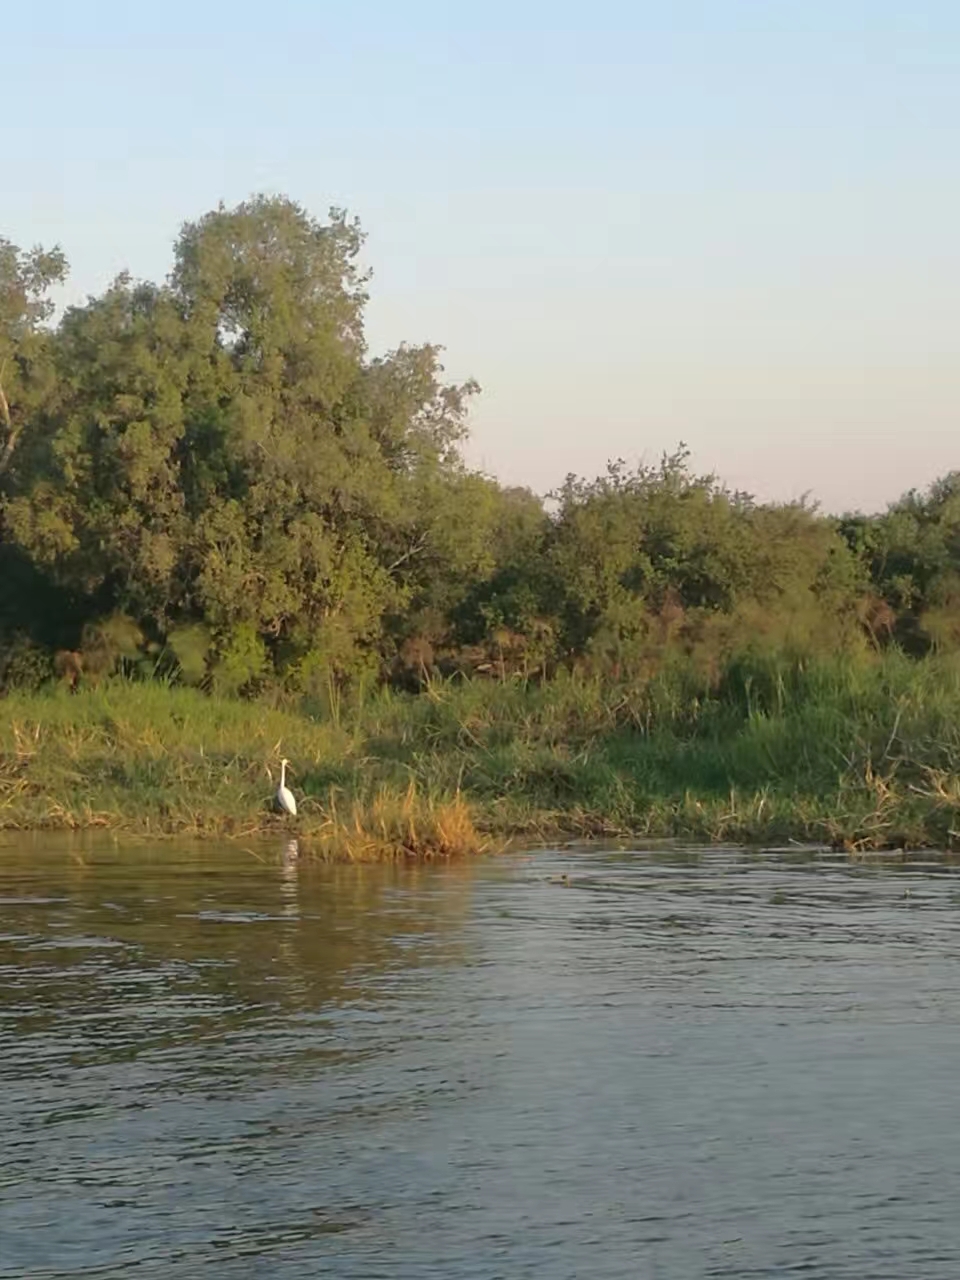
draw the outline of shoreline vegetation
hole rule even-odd
[[[663,677],[642,689],[564,675],[542,686],[521,681],[433,681],[417,696],[383,689],[332,707],[286,709],[148,682],[114,679],[72,695],[61,688],[7,694],[0,736],[0,829],[104,829],[126,834],[242,837],[289,832],[308,856],[351,859],[464,856],[518,841],[673,838],[708,843],[827,845],[850,851],[960,847],[960,664],[931,658],[918,662],[893,653],[869,663],[833,660],[730,673],[723,697],[684,700],[684,679]],[[290,757],[300,812],[295,820],[278,815],[272,805],[281,753]]]
[[[361,226],[339,209],[320,222],[289,198],[258,196],[184,224],[174,242],[170,273],[158,284],[122,274],[101,294],[56,314],[54,299],[68,272],[60,247],[22,249],[0,236],[0,826],[243,836],[288,828],[320,857],[448,856],[520,840],[685,838],[702,842],[810,842],[854,850],[955,846],[960,840],[960,470],[906,494],[881,514],[826,515],[809,502],[766,503],[693,470],[684,446],[652,463],[613,461],[594,479],[570,475],[548,499],[468,468],[462,450],[477,384],[449,382],[434,344],[370,352],[365,329],[368,279]],[[281,756],[290,757],[300,814],[293,825],[269,811]]]

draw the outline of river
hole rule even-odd
[[[694,1280],[698,1277],[950,1278],[960,1276],[960,1034],[960,877],[949,863],[864,863],[812,852],[562,850],[435,866],[319,867],[277,845],[132,845],[8,837],[0,845],[0,1279],[125,1277],[389,1280]]]

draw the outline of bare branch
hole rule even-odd
[[[0,453],[0,476],[8,469],[21,432],[22,428],[11,431]]]
[[[6,359],[0,365],[0,413],[6,430],[9,435],[12,431],[11,415],[9,405],[4,390],[2,381],[6,367]]]
[[[6,362],[0,365],[0,416],[4,429],[4,437],[2,447],[0,451],[0,476],[4,473],[8,468],[21,431],[14,428],[9,404],[3,387],[2,380]]]
[[[389,574],[422,551],[427,546],[427,538],[425,534],[404,553],[386,568]]]
[[[0,366],[0,420],[3,424],[4,436],[0,452],[0,477],[8,470],[19,439],[22,433],[24,424],[14,425],[8,400],[3,387],[2,379],[6,364],[5,360]]]

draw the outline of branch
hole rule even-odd
[[[9,404],[2,383],[2,378],[5,370],[6,360],[0,366],[0,414],[5,430],[5,437],[0,454],[0,476],[8,469],[21,430],[14,429]]]
[[[12,433],[12,428],[11,415],[8,401],[4,392],[2,381],[6,366],[6,359],[0,365],[0,416],[2,416],[4,425],[8,434]]]
[[[0,477],[4,474],[9,467],[18,441],[23,429],[22,426],[18,428],[10,428],[7,438],[0,453]]]
[[[387,572],[391,573],[414,556],[420,553],[427,546],[427,537],[425,533],[421,538],[396,560],[387,567]]]

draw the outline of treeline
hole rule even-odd
[[[766,505],[691,471],[684,449],[653,467],[614,466],[593,482],[571,478],[548,503],[466,469],[458,450],[475,385],[445,382],[438,347],[405,345],[383,357],[369,356],[363,326],[368,280],[359,267],[361,229],[338,210],[321,224],[287,199],[258,198],[185,225],[175,244],[173,270],[162,285],[120,277],[107,291],[52,322],[51,292],[67,275],[61,251],[23,250],[0,239],[0,687],[94,680],[115,668],[249,696],[268,689],[322,696],[352,680],[385,680],[414,689],[436,671],[539,678],[564,665],[641,681],[679,661],[704,688],[714,687],[743,654],[868,652],[895,645],[914,655],[960,647],[960,472],[905,497],[882,515],[828,519],[806,504]]]

